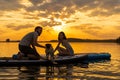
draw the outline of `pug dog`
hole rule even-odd
[[[46,47],[45,51],[46,55],[46,58],[49,60],[53,60],[54,58],[54,53],[53,52],[54,50],[51,44],[47,44],[45,45]]]

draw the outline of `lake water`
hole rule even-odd
[[[102,62],[90,63],[88,66],[88,68],[83,68],[79,66],[67,66],[69,67],[64,66],[60,67],[60,71],[56,66],[54,69],[54,73],[48,71],[49,68],[45,67],[36,67],[32,66],[28,67],[23,67],[20,69],[17,68],[19,67],[0,67],[0,80],[120,80],[120,45],[115,43],[82,43],[72,42],[71,44],[74,49],[75,53],[79,54],[80,53],[85,53],[98,52],[96,53],[103,52],[108,52],[112,55],[111,60],[111,61]],[[0,43],[0,57],[9,57],[18,52],[18,43]],[[44,49],[40,48],[37,48],[38,52],[42,54],[40,55],[44,55]],[[54,49],[57,43],[50,43],[53,45]],[[41,43],[40,44],[44,45],[47,43]]]

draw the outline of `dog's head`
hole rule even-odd
[[[46,48],[45,52],[48,53],[52,53],[53,52],[53,48],[51,44],[46,44]]]
[[[46,53],[51,52],[51,51],[53,48],[51,44],[47,44],[45,45],[46,47],[45,53],[46,51]]]
[[[49,48],[53,45],[49,44],[44,45],[46,46],[46,49],[51,49]]]

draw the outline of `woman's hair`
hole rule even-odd
[[[63,36],[63,39],[67,40],[65,39],[67,39],[64,32],[61,31],[58,36],[58,40],[60,41],[60,34],[64,35]]]

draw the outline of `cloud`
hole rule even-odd
[[[94,4],[98,4],[96,5],[95,5],[94,9],[91,10],[93,10],[90,15],[91,16],[99,16],[97,15],[102,16],[110,16],[115,14],[119,14],[120,12],[120,7],[119,3],[120,5],[120,0],[97,0],[99,1],[95,0],[98,2]],[[88,7],[90,7],[87,9],[92,8],[89,6],[93,6],[94,5],[89,5],[88,3]]]
[[[110,16],[115,14],[119,14],[120,12],[120,4],[119,6],[120,0],[68,0],[70,1],[66,0],[27,0],[33,5],[25,7],[25,5],[21,4],[19,0],[0,0],[0,10],[2,11],[17,10],[22,8],[22,9],[26,10],[26,13],[22,13],[23,16],[24,14],[24,19],[29,19],[29,20],[31,19],[38,20],[42,18],[58,18],[63,20],[64,21],[65,21],[64,18],[69,18],[77,12],[75,11],[86,13],[87,11],[91,11],[91,13],[85,15],[88,16],[93,16],[91,17],[100,16]],[[67,23],[76,22],[76,21],[72,19],[72,20],[70,19],[65,22]],[[46,25],[50,25],[51,27],[53,24],[54,23],[50,23],[46,21]],[[57,22],[53,21],[53,22],[57,25],[62,23],[55,21]],[[37,14],[30,14],[36,12],[37,10]],[[44,20],[42,24],[44,24],[45,26],[45,22]],[[78,16],[79,18],[81,17],[79,16]],[[9,15],[8,17],[10,17]],[[51,16],[53,17],[50,17]]]
[[[29,0],[33,5],[37,5],[41,3],[41,4],[46,0]]]
[[[68,0],[63,0],[65,1],[61,0],[28,0],[34,5],[30,7],[27,9],[31,11],[38,10],[46,11],[46,10],[50,12],[56,12],[59,11],[57,12],[63,11],[61,10],[65,7],[69,7],[69,8],[73,5],[71,0],[69,0],[69,3]]]
[[[102,27],[95,26],[91,24],[82,24],[78,26],[72,26],[69,28],[79,30],[83,32],[91,35],[98,36],[101,32],[103,30]]]
[[[57,25],[61,25],[62,23],[61,22],[51,21],[50,22],[46,21],[43,21],[39,23],[41,25],[45,27],[46,26],[52,27]]]
[[[25,29],[26,28],[30,28],[34,26],[31,24],[20,25],[16,26],[14,24],[10,24],[5,27],[10,28],[11,28],[11,29],[16,31],[17,30]]]
[[[82,31],[84,32],[92,35],[97,36],[101,33],[102,28],[100,27],[98,27],[86,25],[87,26],[82,27]]]
[[[38,0],[40,1],[36,0],[28,0],[34,5],[27,8],[26,9],[26,10],[31,12],[32,11],[37,11],[35,10],[40,11],[45,11],[44,15],[48,16],[48,15],[52,14],[50,15],[54,15],[54,17],[62,16],[67,17],[68,17],[73,13],[76,11],[73,9],[73,5],[74,6],[71,0],[69,0],[69,3],[68,0],[63,0],[65,1],[61,0]]]
[[[120,26],[115,26],[116,31],[117,30],[120,30]]]
[[[96,15],[106,16],[115,14],[119,14],[120,12],[120,0],[68,0],[70,1],[66,0],[29,0],[29,2],[30,2],[34,5],[27,7],[23,6],[25,5],[20,4],[20,1],[18,0],[0,0],[0,10],[16,10],[21,8],[25,8],[24,9],[31,12],[36,11],[43,11],[47,12],[43,14],[46,15],[53,14],[53,12],[58,15],[60,16],[61,15],[65,15],[61,13],[65,12],[63,13],[67,14],[66,17],[68,17],[73,14],[74,14],[76,10],[80,11],[80,12],[84,11],[82,12],[88,12],[86,11],[92,10],[92,12],[88,15],[91,16],[98,16]]]
[[[49,17],[51,18],[50,16],[52,16],[52,18],[60,18],[61,19],[65,22],[64,18],[69,18],[76,13],[76,11],[78,12],[85,13],[89,12],[89,14],[85,14],[86,16],[93,17],[98,16],[102,16],[106,17],[118,14],[120,13],[120,0],[68,0],[70,1],[66,0],[62,1],[64,0],[29,0],[33,5],[24,9],[29,12],[39,11],[39,14],[35,17],[37,18],[37,16],[40,17],[49,18]],[[43,21],[41,24],[45,25],[44,26],[48,25],[51,26],[55,26],[56,23],[56,25],[61,24],[60,22],[56,22],[54,21],[55,24],[49,23],[51,22]],[[69,19],[70,20],[66,20],[66,23],[71,23],[76,22],[77,19],[73,20]],[[35,18],[33,17],[28,17],[31,18]],[[78,16],[79,18],[82,16]],[[43,13],[40,12],[42,11]]]
[[[0,11],[6,11],[17,10],[21,8],[24,8],[25,6],[21,4],[20,4],[19,0],[0,0]]]
[[[84,30],[101,30],[102,28],[103,27],[94,26],[93,24],[89,23],[87,24],[81,24],[77,26],[71,26],[74,28]]]
[[[74,19],[70,20],[66,20],[66,23],[72,23],[77,21]]]
[[[5,31],[1,29],[0,30],[0,34],[3,34]]]

